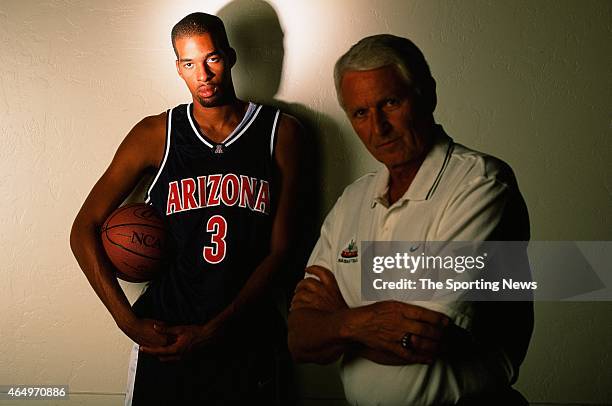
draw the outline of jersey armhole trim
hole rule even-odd
[[[270,156],[273,157],[274,155],[274,150],[276,134],[276,130],[278,121],[280,114],[280,110],[277,110],[274,117],[272,129],[270,139]]]
[[[238,132],[234,134],[230,134],[222,143],[225,147],[229,146],[241,137],[251,125],[254,122],[263,106],[264,105],[259,105],[255,111],[252,115],[244,125]]]
[[[151,193],[164,168],[168,158],[170,146],[170,138],[172,122],[172,113],[173,109],[169,109],[167,112],[166,133],[165,151],[163,159],[155,176],[147,192],[147,197],[145,201],[146,204],[150,204],[151,197]]]

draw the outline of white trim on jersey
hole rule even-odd
[[[200,134],[198,130],[195,125],[191,116],[191,105],[194,103],[190,103],[186,105],[187,112],[187,116],[190,124],[196,136],[206,145],[210,148],[213,148],[213,145],[204,139]]]
[[[242,131],[246,124],[248,122],[252,119],[257,109],[257,105],[249,101],[249,105],[245,114],[242,120],[226,138],[223,142],[225,146],[237,133]]]
[[[172,113],[173,109],[169,109],[167,113],[167,125],[166,142],[166,146],[164,156],[156,175],[147,192],[147,197],[145,201],[146,204],[149,204],[151,197],[151,192],[159,177],[166,163],[169,154],[171,137],[170,138],[171,131],[171,127]]]
[[[233,137],[233,133],[229,135],[223,143],[225,146],[229,146],[239,138],[241,137],[244,132],[248,129],[258,115],[260,111],[263,106],[259,104],[259,106],[255,112],[250,119],[238,133],[234,136]],[[240,127],[238,125],[237,129]]]
[[[270,151],[271,157],[273,157],[274,147],[274,143],[276,131],[276,128],[278,120],[280,114],[280,110],[277,110],[274,118],[272,130],[270,140]]]
[[[251,125],[259,113],[263,105],[260,105],[255,109],[256,104],[249,102],[249,105],[245,114],[242,120],[238,125],[226,138],[221,144],[225,146],[229,146],[243,134]],[[194,103],[189,103],[187,106],[187,115],[194,134],[206,145],[211,149],[215,146],[204,138],[196,126],[192,117],[191,107]]]
[[[139,345],[134,342],[130,355],[128,370],[125,403],[123,404],[126,406],[131,406],[132,404],[133,395],[136,373],[138,361]]]

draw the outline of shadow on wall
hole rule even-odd
[[[232,69],[232,75],[237,90],[242,97],[262,102],[272,101],[280,86],[283,68],[284,52],[284,33],[282,29],[275,9],[268,3],[262,0],[233,0],[216,13],[225,23],[230,43],[237,53],[238,59],[237,65]]]
[[[321,170],[321,151],[319,146],[323,144],[332,151],[343,150],[343,142],[338,125],[328,116],[299,103],[289,103],[275,98],[282,79],[284,55],[284,33],[276,11],[270,4],[262,0],[234,0],[223,7],[216,14],[224,21],[230,43],[237,53],[237,63],[231,73],[238,94],[241,99],[254,101],[278,107],[283,111],[296,117],[304,126],[306,138],[302,150],[306,158],[302,189],[302,196],[299,213],[301,220],[302,233],[295,267],[296,271],[287,282],[289,297],[293,291],[293,287],[303,276],[303,270],[307,259],[319,235],[321,220],[326,213],[322,213],[323,190],[334,196],[338,196],[349,181],[346,176],[350,171],[336,171],[332,179],[322,179]],[[330,395],[337,394],[338,389],[342,391],[337,373],[333,367],[318,370],[317,375],[324,374],[316,380],[329,383],[323,392],[330,391]],[[313,389],[321,396],[320,392],[302,379],[301,390],[302,397],[310,398]]]
[[[322,179],[321,169],[322,165],[320,145],[325,145],[327,151],[344,151],[345,147],[337,123],[328,116],[299,103],[289,103],[275,98],[282,79],[284,55],[284,32],[275,9],[268,2],[261,0],[234,0],[223,7],[216,14],[224,21],[230,42],[237,54],[237,63],[231,72],[237,93],[243,99],[277,106],[283,111],[296,117],[302,124],[305,129],[306,141],[302,149],[307,158],[304,191],[303,196],[308,199],[303,204],[302,216],[305,227],[304,255],[308,255],[319,234],[321,220],[326,213],[322,213],[323,189],[327,195],[339,196],[343,189],[351,180],[348,176],[349,170],[334,171],[333,178]]]

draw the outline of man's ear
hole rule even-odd
[[[229,63],[230,68],[234,66],[237,60],[237,58],[236,51],[232,48],[231,47],[226,50],[226,56]]]
[[[414,96],[416,100],[415,107],[416,110],[423,114],[433,114],[437,104],[436,83],[434,79],[430,78],[424,89],[420,87],[414,88]]]
[[[179,61],[178,58],[175,62],[176,69],[179,76],[182,78],[182,76],[181,72],[179,68]]]

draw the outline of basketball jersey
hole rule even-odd
[[[135,304],[134,309],[138,316],[160,319],[175,324],[201,324],[211,319],[229,305],[255,269],[268,254],[276,195],[274,161],[274,150],[279,111],[271,107],[250,103],[243,119],[233,132],[221,143],[214,142],[201,132],[193,115],[193,103],[178,106],[168,111],[165,155],[147,194],[146,203],[152,205],[165,220],[168,232],[174,244],[172,256],[168,271],[151,283]]]

